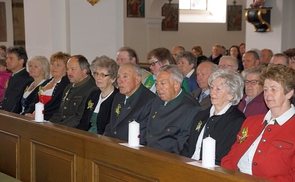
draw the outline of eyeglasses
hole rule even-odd
[[[150,63],[150,66],[155,66],[155,64],[159,62],[158,60],[155,61]]]
[[[109,75],[101,73],[95,72],[93,72],[93,76],[95,77],[99,77],[98,76],[102,78],[104,78],[108,76],[109,76]]]
[[[249,84],[250,83],[252,85],[257,85],[259,82],[259,80],[245,80],[245,85]]]

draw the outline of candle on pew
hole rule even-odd
[[[128,139],[128,145],[131,146],[139,146],[139,141],[140,131],[140,127],[139,123],[134,120],[133,121],[129,123]]]
[[[39,102],[35,104],[35,121],[39,122],[43,122],[44,120],[44,104],[40,102]]]
[[[202,153],[202,166],[207,167],[214,167],[215,165],[215,153],[216,141],[212,138],[209,136],[203,140]]]

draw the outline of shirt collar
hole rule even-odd
[[[269,124],[274,124],[274,120],[276,120],[280,126],[281,126],[291,118],[295,113],[295,109],[293,104],[291,104],[291,108],[289,109],[284,113],[280,116],[276,118],[271,118],[271,111],[269,110],[265,116],[263,122],[267,122]]]
[[[228,103],[228,105],[227,105],[217,114],[215,115],[221,115],[227,112],[227,111],[232,105],[232,103]],[[214,105],[212,105],[210,111],[210,116],[211,118],[214,114],[215,109]]]
[[[190,78],[193,73],[194,73],[195,69],[193,69],[185,76],[188,78]]]

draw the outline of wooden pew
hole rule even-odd
[[[132,148],[122,145],[122,141],[60,125],[48,122],[38,123],[32,121],[27,117],[3,111],[0,111],[0,172],[1,172],[25,182],[30,181],[45,182],[50,181],[54,182],[59,181],[66,182],[70,181],[75,182],[86,182],[91,181],[108,182],[139,181],[154,182],[158,181],[163,182],[181,182],[200,181],[204,182],[209,181],[227,182],[232,181],[266,181],[266,180],[256,177],[218,167],[212,169],[208,169],[192,165],[186,163],[194,160],[165,152],[146,147]]]

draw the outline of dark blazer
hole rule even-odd
[[[35,99],[37,98],[35,97],[38,97],[39,88],[40,86],[42,87],[46,85],[46,81],[43,82],[43,83],[36,87],[34,89],[28,96],[27,98],[23,98],[22,96],[21,101],[21,106],[24,107],[24,111],[23,111],[19,114],[25,115],[27,113],[33,113],[35,109],[35,107],[33,108],[34,110],[32,111],[32,106],[36,106],[34,105],[39,101]],[[28,87],[32,84],[30,83],[25,87]]]
[[[30,84],[33,80],[34,79],[28,75],[30,74],[26,71],[25,67],[24,69],[10,77],[7,88],[5,92],[4,98],[2,102],[2,109],[10,112],[19,113],[22,111],[20,101],[23,95],[26,85]]]
[[[210,94],[209,94],[199,102],[199,98],[200,94],[201,94],[202,90],[203,89],[199,88],[198,89],[190,93],[200,104],[200,105],[203,111],[204,110],[210,107],[211,107],[212,103],[211,105],[211,99]]]
[[[145,123],[150,113],[152,101],[156,96],[155,94],[141,84],[141,85],[127,100],[125,106],[124,103],[126,96],[120,93],[117,93],[114,99],[112,106],[110,123],[106,127],[104,135],[126,141],[128,140],[128,124],[134,120],[139,123]],[[140,130],[141,132],[145,130],[144,126],[140,124]]]
[[[191,92],[199,88],[199,87],[196,81],[196,76],[197,78],[195,71],[193,73],[189,78],[185,77],[186,80],[188,84],[189,90],[188,92],[190,93]]]
[[[98,134],[103,134],[105,130],[106,125],[109,124],[110,120],[111,110],[112,104],[115,96],[118,92],[118,89],[115,88],[113,92],[106,100],[101,103],[100,109],[97,116],[97,126]],[[91,126],[90,120],[97,105],[101,92],[100,90],[94,90],[89,96],[87,100],[83,115],[81,121],[80,119],[80,124],[85,126],[85,130],[88,130]],[[93,107],[91,108],[88,107],[88,103],[90,100],[93,104]]]
[[[68,78],[66,74],[65,76],[63,76],[60,82],[55,85],[52,95],[52,97],[44,106],[44,120],[49,120],[55,112],[57,112],[61,103],[62,99],[62,95],[66,86],[70,83]],[[30,107],[30,109],[25,113],[33,113],[35,110],[35,104],[31,104]],[[35,103],[39,102],[39,98],[37,94],[35,98],[34,97]],[[49,78],[44,84],[44,86],[52,80],[54,78]]]
[[[224,55],[221,54],[215,58],[212,57],[212,55],[208,57],[208,60],[212,62],[213,62],[213,63],[218,65],[221,57]]]
[[[206,123],[206,128],[204,134],[204,138],[209,136],[216,140],[216,154],[215,161],[216,165],[220,165],[222,158],[227,155],[235,141],[236,141],[236,137],[245,119],[244,114],[235,106],[231,106],[224,115],[215,115],[209,118],[211,108],[201,111],[195,115],[191,129],[189,138],[180,154],[187,157],[192,157],[195,151],[196,145],[199,135]],[[202,121],[201,127],[197,130],[197,125]]]

